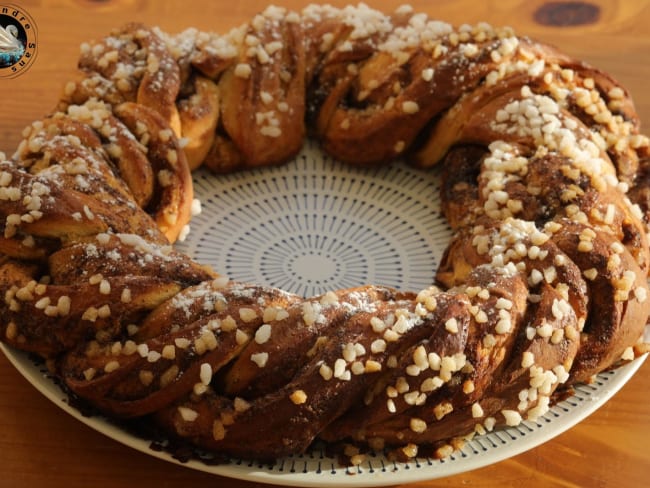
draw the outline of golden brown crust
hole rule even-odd
[[[151,214],[157,226],[171,243],[175,242],[190,219],[193,196],[193,189],[191,176],[185,155],[181,148],[177,138],[170,133],[168,126],[158,113],[141,104],[130,102],[126,102],[115,107],[114,112],[125,124],[135,134],[141,139],[146,139],[147,158],[156,177],[154,187],[154,194],[152,199],[144,208]]]
[[[204,161],[213,143],[219,117],[220,105],[219,89],[216,84],[207,78],[197,75],[193,82],[193,93],[188,97],[178,101],[179,114],[182,131],[181,136],[187,141],[183,148],[190,170],[198,168]]]
[[[114,105],[126,102],[136,102],[152,109],[165,119],[170,128],[178,135],[180,134],[180,122],[175,103],[180,89],[180,72],[176,62],[162,39],[148,27],[138,23],[131,23],[113,31],[104,41],[82,45],[79,66],[81,76],[79,81],[70,83],[66,86],[60,106],[64,108],[70,105],[80,105],[93,98],[103,100]]]
[[[294,22],[264,20],[259,27],[250,26],[245,35],[254,35],[259,45],[242,50],[236,64],[222,74],[219,85],[222,96],[221,121],[223,132],[232,142],[240,155],[239,162],[244,167],[252,167],[264,164],[277,164],[287,160],[296,154],[301,147],[305,132],[304,122],[305,114],[305,56],[301,30]]]

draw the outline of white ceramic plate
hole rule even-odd
[[[193,220],[190,236],[177,248],[234,279],[274,286],[307,296],[335,289],[370,283],[387,285],[406,290],[418,290],[431,284],[440,257],[450,237],[450,230],[440,214],[438,176],[432,171],[420,171],[401,164],[371,169],[346,166],[332,161],[309,141],[300,155],[291,163],[280,167],[217,177],[202,171],[195,173],[195,190],[204,211]],[[370,457],[359,467],[347,468],[318,450],[305,455],[281,459],[271,465],[233,459],[229,464],[212,466],[193,459],[184,466],[228,477],[264,483],[316,487],[356,487],[393,485],[443,477],[489,465],[540,445],[575,425],[600,407],[620,389],[641,365],[643,357],[615,371],[600,374],[592,385],[577,387],[575,395],[559,403],[537,422],[524,421],[519,427],[502,429],[469,441],[461,450],[444,460],[420,458],[408,463],[394,463],[380,454]],[[44,395],[77,419],[113,439],[150,455],[172,462],[178,462],[169,453],[152,450],[149,440],[137,437],[100,417],[85,417],[67,403],[66,395],[24,354],[2,345],[2,349],[14,366]]]

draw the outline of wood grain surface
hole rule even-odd
[[[261,485],[212,476],[158,460],[118,444],[74,420],[40,394],[0,354],[0,487],[132,487],[145,488],[223,486],[237,488],[250,488]],[[255,0],[224,1],[82,0],[8,0],[29,12],[38,24],[38,56],[30,69],[15,79],[0,79],[0,150],[11,154],[19,141],[22,128],[53,108],[64,84],[75,68],[80,42],[99,37],[127,21],[142,21],[174,33],[190,26],[221,33],[244,22],[266,6],[266,2]],[[641,487],[650,484],[650,361],[646,362],[634,377],[610,402],[578,426],[533,450],[488,467],[448,478],[407,485],[412,488],[447,486],[500,487],[583,487]],[[633,93],[640,116],[650,125],[650,33],[650,1],[576,1],[498,0],[480,2],[471,0],[412,0],[413,8],[454,24],[488,21],[494,25],[512,25],[518,32],[554,44],[565,51],[612,73]],[[369,0],[370,6],[391,12],[400,2]],[[276,4],[297,9],[309,3],[297,0],[276,0]],[[347,2],[330,1],[340,7]]]

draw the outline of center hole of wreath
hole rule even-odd
[[[202,203],[203,211],[192,220],[190,236],[177,247],[201,263],[210,265],[218,272],[238,281],[276,287],[306,297],[319,295],[328,291],[372,284],[417,291],[434,283],[439,256],[443,255],[452,233],[440,210],[439,178],[436,172],[416,169],[398,162],[383,167],[369,168],[344,165],[330,160],[314,142],[308,140],[301,154],[285,165],[270,169],[216,176],[204,172],[194,173],[195,195]]]
[[[319,284],[331,281],[339,270],[335,259],[320,252],[305,252],[295,258],[290,265],[291,271],[299,279],[311,283]]]

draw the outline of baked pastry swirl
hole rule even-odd
[[[77,78],[67,84],[55,112],[25,129],[24,139],[11,157],[0,162],[0,338],[9,345],[40,355],[68,390],[109,416],[143,419],[175,437],[221,454],[266,460],[306,451],[315,439],[354,446],[345,450],[352,463],[359,462],[358,448],[386,449],[403,459],[425,451],[443,458],[465,437],[544,416],[557,393],[647,351],[643,336],[650,309],[647,278],[650,265],[646,228],[650,212],[647,171],[649,148],[627,91],[605,73],[528,38],[484,24],[455,28],[403,7],[389,16],[362,5],[355,7],[310,6],[297,13],[272,6],[225,36],[189,29],[175,36],[138,24],[128,24],[102,40],[82,45]],[[352,164],[376,164],[403,157],[422,167],[442,165],[442,210],[455,232],[430,289],[402,292],[375,283],[305,298],[271,287],[231,281],[174,250],[170,243],[184,236],[194,209],[190,171],[203,164],[216,173],[283,163],[298,153],[306,134],[316,138],[331,156]]]

